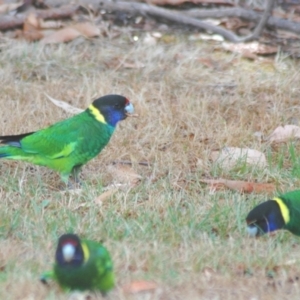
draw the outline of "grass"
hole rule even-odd
[[[267,199],[266,195],[245,195],[228,190],[212,192],[198,181],[203,177],[236,179],[276,183],[281,191],[296,189],[299,185],[299,144],[295,142],[274,146],[262,141],[255,136],[255,131],[267,136],[278,126],[291,123],[299,125],[299,63],[280,56],[275,60],[249,61],[219,50],[213,44],[188,41],[187,36],[179,35],[160,41],[153,48],[143,44],[142,38],[134,44],[127,32],[117,39],[100,38],[92,41],[73,42],[67,45],[45,46],[5,40],[1,43],[0,70],[1,91],[0,114],[1,134],[15,134],[42,128],[70,115],[48,101],[44,93],[84,109],[95,97],[111,93],[122,93],[131,99],[139,116],[120,123],[110,143],[98,157],[86,165],[83,170],[84,186],[80,194],[59,191],[59,175],[47,169],[19,162],[0,161],[0,299],[67,299],[76,296],[63,294],[54,283],[48,288],[39,283],[39,275],[51,267],[58,236],[70,230],[90,239],[102,240],[113,256],[117,280],[117,287],[108,295],[108,299],[299,299],[299,286],[300,240],[286,231],[256,239],[247,238],[244,218],[252,207]],[[209,161],[210,153],[225,146],[248,147],[264,152],[268,160],[268,168],[261,170],[243,164],[232,170],[223,169]],[[100,204],[94,202],[108,184],[119,183],[119,177],[109,170],[114,160],[130,160],[135,173],[142,175],[141,183],[133,188],[122,189]],[[157,282],[159,289],[134,295],[125,293],[122,287],[135,280],[148,280]],[[123,62],[136,66],[143,64],[143,68],[125,68]],[[212,67],[207,67],[202,62],[206,59],[213,61]],[[138,165],[143,161],[149,162],[149,166]]]

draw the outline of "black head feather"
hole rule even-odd
[[[59,239],[57,248],[55,256],[57,264],[61,266],[71,266],[75,267],[79,266],[83,263],[84,259],[84,254],[79,237],[75,234],[63,234]],[[75,252],[74,256],[71,261],[66,261],[63,254],[63,247],[68,244],[72,244],[75,248]]]
[[[131,105],[129,100],[125,97],[120,95],[110,94],[112,95],[107,95],[99,98],[95,100],[92,104],[96,109],[98,109],[105,119],[106,122],[112,126],[115,126],[119,121],[123,120],[127,117],[127,113],[130,112],[128,109],[130,106],[132,109],[132,105]]]
[[[257,227],[258,229],[256,235],[261,235],[265,233],[271,232],[283,228],[285,224],[279,205],[276,200],[269,200],[262,203],[257,206],[252,210],[251,210],[246,218],[247,223],[249,228]]]

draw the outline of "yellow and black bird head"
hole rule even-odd
[[[260,204],[250,211],[246,218],[247,226],[247,230],[250,236],[259,236],[264,234],[270,232],[281,229],[286,225],[284,212],[285,213],[286,206],[283,206],[281,198],[274,198],[273,200],[269,200]]]
[[[115,127],[118,122],[125,119],[128,115],[133,113],[134,111],[133,105],[130,102],[126,97],[119,95],[112,94],[101,97],[97,99],[88,107],[87,111],[90,113],[100,122],[108,124],[111,126]]]
[[[57,248],[55,256],[57,264],[61,266],[79,267],[80,266],[84,263],[85,259],[85,255],[83,246],[78,236],[74,234],[63,234],[59,239]]]

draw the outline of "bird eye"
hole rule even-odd
[[[120,109],[121,108],[121,104],[118,103],[113,106],[117,109]]]

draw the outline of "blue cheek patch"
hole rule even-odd
[[[267,231],[267,232],[271,232],[276,230],[279,229],[276,221],[276,217],[275,214],[271,213],[269,216],[268,221],[266,224],[267,228],[266,227]]]
[[[111,126],[115,127],[117,123],[123,119],[123,117],[120,113],[114,112],[110,114],[108,118],[108,122]]]
[[[113,127],[115,127],[118,122],[122,120],[126,117],[124,113],[119,111],[110,110],[105,113],[105,119],[108,124]]]

